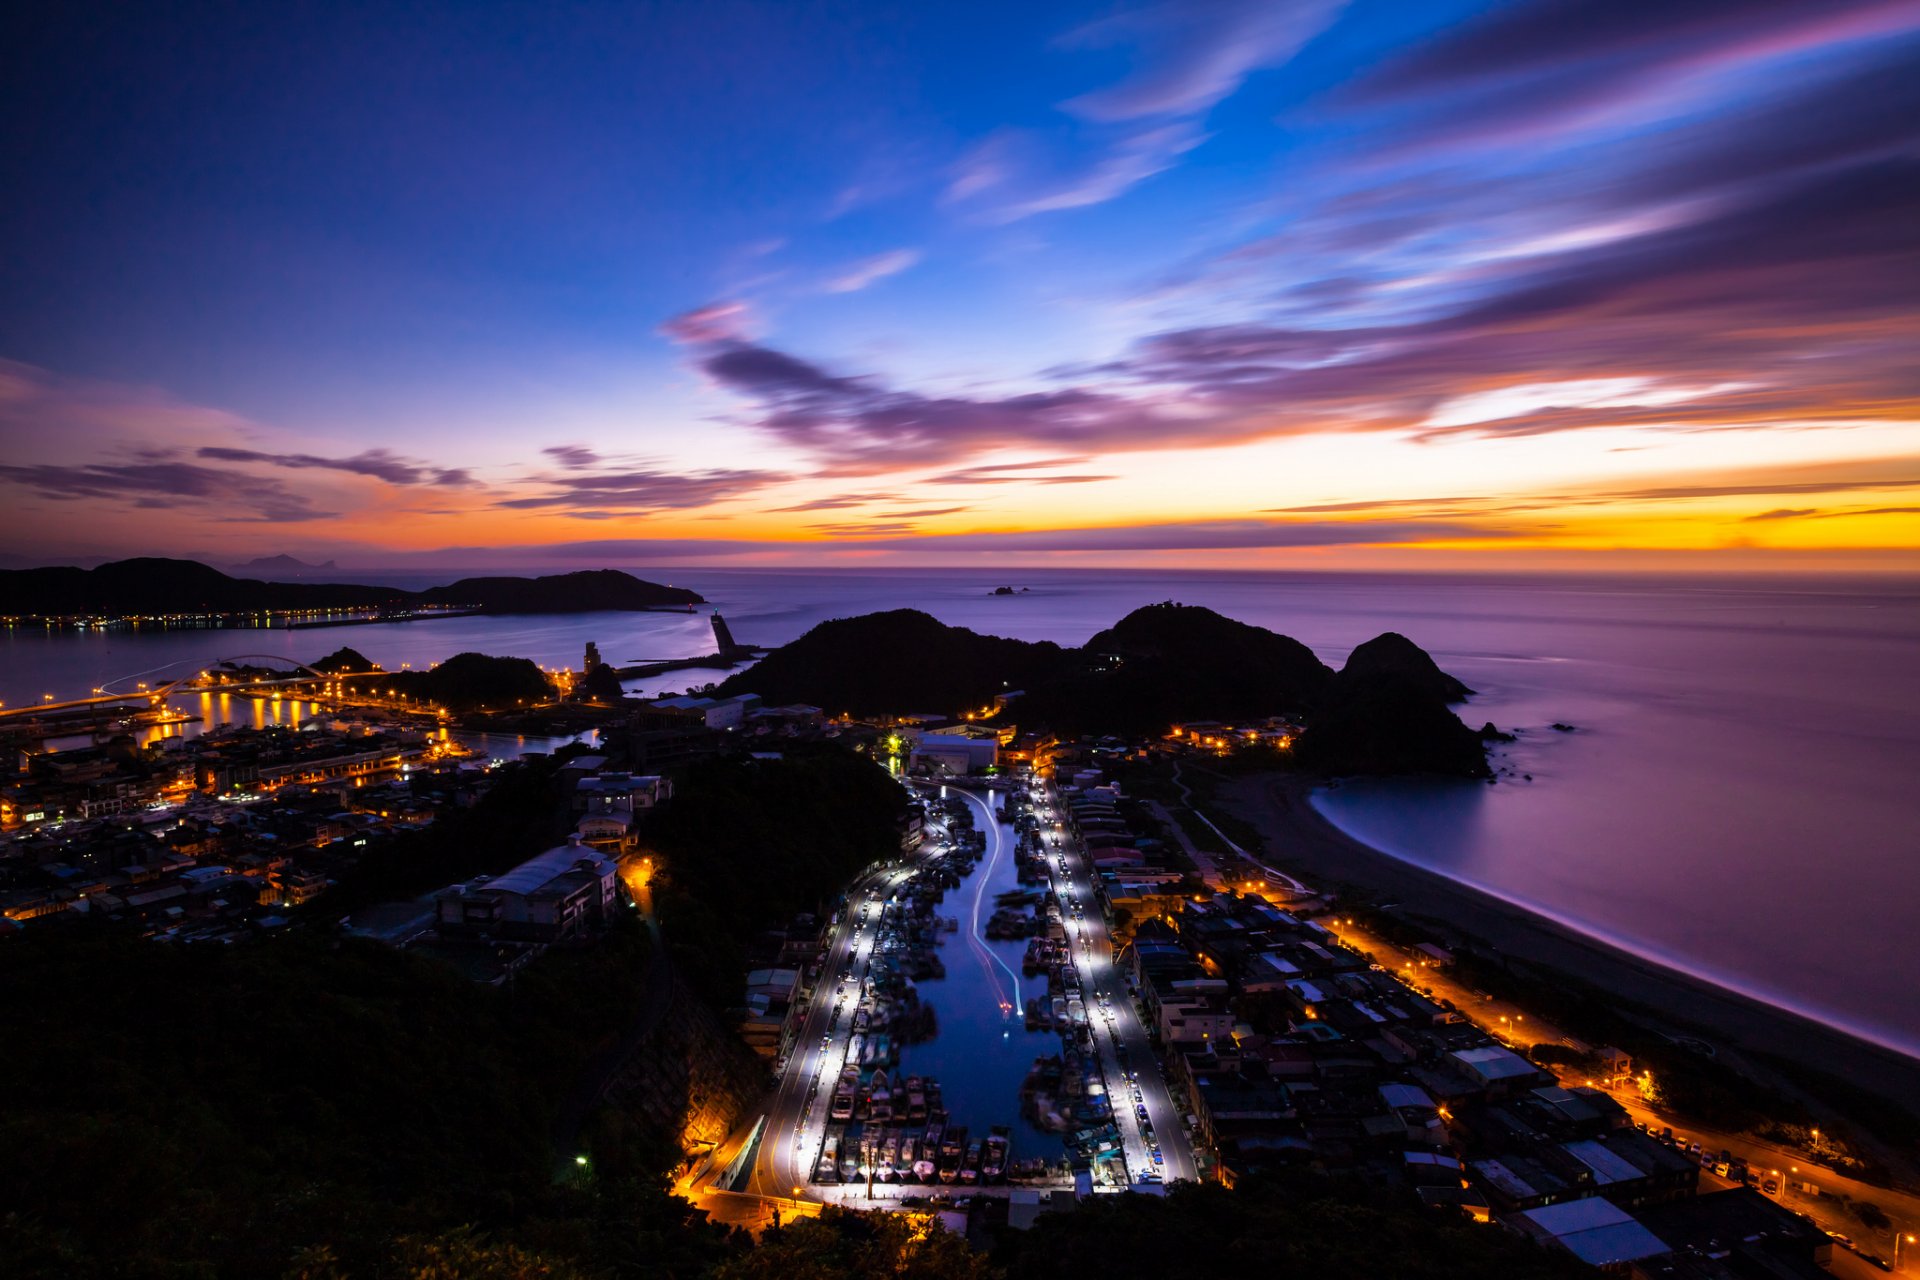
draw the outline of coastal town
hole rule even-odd
[[[725,1021],[767,1081],[764,1094],[707,1121],[676,1175],[675,1189],[714,1219],[755,1229],[831,1207],[927,1214],[977,1240],[1110,1193],[1162,1196],[1181,1183],[1235,1184],[1303,1168],[1394,1192],[1440,1218],[1506,1232],[1609,1273],[1662,1280],[1811,1276],[1905,1265],[1903,1222],[1920,1222],[1920,1199],[1867,1181],[1834,1135],[1796,1147],[1721,1133],[1661,1106],[1661,1081],[1631,1054],[1468,986],[1457,949],[1286,871],[1285,848],[1246,849],[1177,782],[1249,760],[1283,760],[1303,728],[1293,717],[1185,721],[1149,735],[1066,738],[1021,726],[1026,694],[1014,688],[952,714],[835,715],[815,706],[707,690],[641,700],[592,693],[599,654],[590,647],[582,673],[548,673],[546,698],[516,716],[562,718],[590,706],[598,737],[497,759],[463,739],[461,714],[409,702],[378,679],[354,696],[336,675],[234,668],[199,678],[228,696],[279,698],[254,684],[295,681],[314,713],[292,724],[219,726],[194,735],[137,725],[96,727],[86,740],[22,740],[0,796],[0,905],[8,929],[131,928],[157,946],[271,946],[277,934],[316,927],[445,963],[476,984],[508,988],[545,954],[589,951],[636,915],[658,932],[654,893],[692,870],[654,847],[651,824],[702,760],[770,764],[817,750],[860,756],[898,781],[893,840],[884,857],[751,939]],[[432,838],[518,790],[550,839],[432,884]],[[983,1034],[1037,1050],[995,1089],[916,1065],[936,1048],[978,1053]]]

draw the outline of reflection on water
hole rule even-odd
[[[1343,826],[1412,858],[1673,958],[1687,968],[1820,1011],[1920,1052],[1920,929],[1915,928],[1913,775],[1920,766],[1919,590],[1910,578],[1694,580],[1675,577],[1521,576],[990,569],[787,573],[708,569],[669,575],[715,602],[743,643],[782,644],[823,619],[909,606],[976,631],[1078,644],[1140,605],[1175,599],[1295,636],[1336,666],[1355,644],[1388,629],[1404,633],[1480,692],[1463,713],[1527,731],[1507,754],[1532,780],[1455,793],[1341,791],[1329,811]],[[696,656],[713,648],[705,613],[468,618],[314,631],[59,634],[0,627],[0,700],[12,706],[168,669],[175,676],[241,650],[267,650],[310,661],[344,644],[391,668],[472,650],[576,667],[589,638],[614,662]],[[690,669],[647,681],[646,693],[686,689],[724,674]],[[1031,592],[1004,598],[989,593],[1008,581]],[[1547,729],[1556,720],[1579,726],[1573,735]]]
[[[1025,941],[987,941],[974,932],[993,912],[995,895],[1019,889],[1015,833],[1002,823],[1000,857],[983,859],[957,889],[948,891],[935,914],[960,920],[960,933],[940,935],[939,955],[947,976],[918,983],[922,998],[935,1009],[939,1033],[933,1041],[902,1048],[900,1072],[937,1078],[951,1123],[966,1126],[973,1137],[984,1138],[991,1125],[1007,1124],[1013,1132],[1013,1157],[1058,1159],[1062,1153],[1061,1138],[1033,1127],[1020,1115],[1019,1090],[1035,1058],[1059,1054],[1061,1043],[1058,1034],[1027,1031],[1022,1013],[1025,998],[1044,986],[1044,977],[1020,977]],[[981,904],[977,926],[973,918],[976,899]],[[1002,1010],[1002,1000],[1010,998],[1012,1012]]]

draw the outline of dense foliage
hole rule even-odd
[[[1355,1187],[1316,1186],[1303,1178],[1278,1182],[1249,1181],[1230,1191],[1215,1185],[1173,1187],[1164,1199],[1144,1196],[1096,1197],[1069,1214],[1043,1216],[1030,1232],[1007,1238],[996,1255],[1010,1280],[1056,1280],[1098,1263],[1135,1276],[1258,1276],[1266,1280],[1472,1280],[1549,1280],[1594,1274],[1567,1255],[1554,1256],[1500,1230],[1422,1208],[1398,1194]]]
[[[1163,732],[1172,724],[1199,719],[1227,720],[1309,712],[1323,701],[1334,675],[1307,647],[1294,639],[1197,607],[1166,602],[1134,610],[1113,627],[1094,635],[1080,652],[1084,657],[1073,677],[1033,691],[1021,715],[1084,732],[1119,733]]]
[[[1075,660],[1071,653],[1050,642],[1036,643],[984,635],[943,624],[922,611],[901,609],[823,622],[792,643],[776,649],[747,671],[733,675],[718,687],[722,696],[753,691],[771,703],[807,702],[834,714],[879,715],[923,712],[944,715],[990,701],[994,695],[1012,689],[1027,689],[1059,677]]]
[[[327,674],[347,672],[368,672],[376,669],[376,665],[363,654],[349,646],[344,646],[310,664],[312,670]]]
[[[824,912],[854,874],[869,863],[897,855],[907,796],[877,763],[839,747],[825,746],[768,760],[741,756],[713,758],[690,767],[676,784],[676,794],[646,824],[642,837],[666,871],[655,895],[671,946],[686,959],[679,971],[713,997],[727,1003],[743,977],[742,948],[756,933],[787,921],[798,911]]]
[[[453,606],[470,604],[492,613],[522,613],[638,610],[661,606],[703,604],[703,598],[695,592],[642,580],[619,570],[605,569],[580,571],[534,578],[508,577],[471,577],[420,593],[422,603]]]
[[[719,686],[722,693],[756,692],[772,702],[808,702],[837,714],[929,713],[947,715],[983,706],[1003,691],[1023,691],[1011,712],[1023,726],[1076,734],[1155,734],[1183,721],[1302,716],[1309,722],[1300,762],[1322,772],[1342,774],[1440,773],[1482,778],[1488,774],[1483,743],[1448,707],[1471,692],[1405,637],[1389,632],[1358,647],[1337,675],[1297,640],[1196,607],[1165,603],[1139,608],[1077,650],[981,635],[908,609],[825,622]]]
[[[368,903],[409,898],[481,874],[497,875],[564,841],[574,819],[558,791],[554,776],[566,756],[534,757],[501,767],[490,788],[472,808],[451,808],[428,827],[403,830],[371,845],[353,865],[340,871],[324,902],[325,909],[336,917]]]
[[[1443,774],[1470,777],[1490,777],[1483,740],[1414,677],[1398,673],[1384,673],[1370,680],[1342,682],[1327,707],[1313,717],[1293,749],[1300,766],[1329,775]]]
[[[196,561],[147,557],[107,563],[90,570],[67,566],[0,571],[0,599],[10,614],[51,616],[84,615],[111,616],[398,608],[426,605],[462,605],[498,613],[565,612],[637,609],[702,603],[697,593],[642,580],[616,570],[598,570],[536,578],[500,577],[466,579],[424,592],[358,584],[265,582],[234,577]]]
[[[416,702],[436,704],[457,711],[480,708],[511,709],[521,702],[531,704],[551,700],[555,690],[537,664],[526,658],[498,657],[471,652],[455,655],[427,671],[393,672],[386,686]]]
[[[396,1237],[477,1223],[517,1232],[543,1216],[583,1212],[555,1199],[547,1134],[553,1110],[583,1064],[630,1020],[646,966],[644,932],[621,930],[590,953],[549,953],[509,992],[474,985],[439,963],[382,946],[299,932],[250,947],[174,947],[82,925],[26,931],[0,946],[0,1024],[8,1027],[8,1051],[0,1056],[0,1134],[9,1158],[0,1164],[0,1231],[12,1275],[277,1275],[303,1247],[319,1245],[356,1267],[382,1255]]]

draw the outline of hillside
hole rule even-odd
[[[430,702],[458,711],[480,708],[509,709],[519,703],[543,702],[555,696],[550,682],[535,663],[526,658],[498,657],[469,652],[456,655],[426,671],[395,672],[385,682],[395,691],[418,702]]]
[[[1198,607],[1164,603],[1139,608],[1087,641],[1072,677],[1031,692],[1022,714],[1052,723],[1105,732],[1153,732],[1185,719],[1226,719],[1306,712],[1322,703],[1335,676],[1306,646],[1293,639]]]
[[[630,610],[703,603],[698,593],[641,580],[618,570],[598,570],[536,578],[503,577],[471,578],[421,593],[374,585],[267,581],[234,577],[199,562],[159,558],[138,558],[104,564],[96,568],[55,567],[0,571],[0,605],[10,617],[122,617],[193,613],[232,613],[361,609],[404,609],[428,605],[463,605],[494,613]]]
[[[608,569],[583,571],[535,578],[501,577],[468,578],[421,593],[421,603],[440,605],[476,605],[491,613],[536,613],[639,610],[668,605],[690,605],[704,603],[703,598],[695,592],[638,579],[622,571]]]
[[[1077,649],[982,635],[907,609],[825,622],[720,685],[721,694],[753,692],[774,703],[805,702],[835,713],[957,715],[1011,689],[1025,692],[1014,711],[1021,725],[1066,734],[1153,734],[1181,721],[1299,716],[1308,722],[1298,758],[1303,765],[1330,773],[1436,773],[1480,777],[1487,773],[1483,744],[1447,706],[1471,692],[1405,637],[1389,632],[1358,647],[1338,674],[1297,640],[1197,607],[1166,603],[1139,608]]]
[[[876,715],[921,712],[949,715],[988,702],[995,694],[1059,678],[1074,660],[1072,652],[1050,642],[1034,643],[985,635],[943,624],[921,611],[903,609],[827,621],[720,684],[722,695],[753,691],[771,703],[806,702],[836,714]]]

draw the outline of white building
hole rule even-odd
[[[436,919],[443,935],[479,935],[511,940],[550,942],[575,936],[610,919],[618,902],[617,861],[582,844],[577,836],[567,844],[546,851],[496,878],[483,877],[442,891],[436,898]]]

